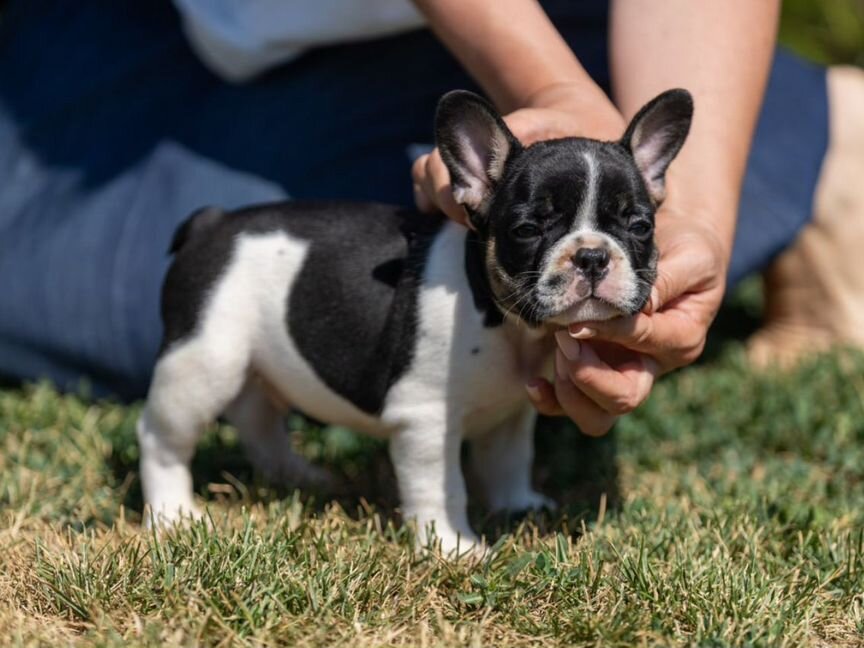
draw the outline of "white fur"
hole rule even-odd
[[[588,170],[587,185],[584,196],[576,217],[574,229],[577,231],[595,232],[597,227],[597,207],[599,188],[599,164],[594,155],[589,151],[585,151],[582,156],[586,163]]]
[[[490,504],[496,509],[546,505],[550,501],[530,489],[531,437],[534,416],[523,386],[525,380],[547,372],[549,348],[536,332],[507,320],[503,326],[488,329],[474,305],[463,264],[466,229],[451,223],[438,236],[431,249],[420,296],[415,354],[409,369],[388,392],[381,417],[370,416],[328,388],[298,352],[286,329],[288,299],[283,287],[291,286],[303,264],[308,245],[281,232],[238,236],[231,263],[209,296],[197,333],[170,348],[158,361],[148,399],[138,426],[144,496],[156,522],[172,522],[184,514],[195,514],[189,463],[203,427],[224,411],[238,427],[253,456],[269,456],[270,472],[281,479],[322,477],[290,452],[274,402],[289,403],[314,418],[390,438],[390,450],[398,481],[404,517],[416,520],[423,541],[432,525],[445,550],[468,549],[478,541],[467,522],[464,480],[460,469],[459,450],[462,439],[475,439],[475,455],[487,458],[478,464]]]

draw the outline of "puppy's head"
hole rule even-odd
[[[656,273],[657,252],[653,238],[655,210],[664,197],[666,169],[680,150],[689,130],[693,109],[691,95],[685,90],[669,90],[648,103],[633,119],[620,142],[603,142],[577,137],[541,142],[523,148],[491,104],[473,93],[457,91],[446,94],[439,103],[436,119],[437,145],[451,176],[454,197],[465,207],[485,249],[485,262],[494,298],[502,310],[536,326],[545,322],[563,325],[579,321],[604,319],[638,312],[647,302]]]

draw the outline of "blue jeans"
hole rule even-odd
[[[11,0],[0,24],[0,375],[16,379],[49,378],[62,387],[77,387],[84,378],[96,393],[135,398],[144,395],[161,336],[158,305],[160,285],[169,260],[166,251],[174,228],[190,211],[206,203],[230,207],[290,197],[345,198],[411,204],[410,163],[417,151],[429,144],[435,102],[446,90],[476,86],[429,32],[418,31],[386,39],[315,50],[247,85],[226,85],[201,66],[184,41],[178,19],[168,0],[141,2],[50,0]],[[825,71],[778,52],[748,170],[730,282],[763,267],[796,236],[809,217],[813,193],[828,140]],[[549,13],[586,68],[602,86],[608,87],[606,2],[546,2]]]

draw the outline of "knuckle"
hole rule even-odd
[[[705,338],[700,336],[698,340],[693,341],[685,347],[681,356],[684,365],[688,365],[696,361],[701,355],[704,350],[706,342]]]
[[[615,404],[611,413],[617,415],[621,415],[628,414],[636,409],[640,403],[634,396],[628,394],[628,395],[615,401]]]
[[[619,415],[629,414],[638,408],[645,400],[650,390],[640,389],[640,385],[633,384],[628,390],[615,400],[612,414]]]
[[[648,317],[643,319],[644,324],[637,328],[635,339],[638,345],[644,345],[648,343],[652,336],[653,328],[652,320]]]

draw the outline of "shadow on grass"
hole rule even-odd
[[[615,433],[599,439],[583,436],[574,425],[565,419],[540,419],[536,436],[535,482],[540,490],[556,499],[561,506],[559,511],[530,514],[540,532],[564,532],[578,537],[584,524],[596,518],[600,509],[612,514],[620,502]],[[336,490],[327,492],[302,489],[303,498],[310,510],[319,512],[335,501],[352,517],[361,518],[373,509],[387,520],[398,521],[398,494],[394,473],[384,443],[337,428],[323,427],[302,417],[292,417],[292,428],[301,428],[305,454],[317,457],[316,462],[331,471],[338,485]],[[274,486],[261,480],[234,436],[222,429],[206,434],[196,453],[192,467],[197,492],[207,500],[234,505],[269,502],[291,496],[295,488]],[[137,449],[124,442],[115,444],[108,462],[126,509],[139,515],[143,512],[143,498],[138,477]],[[462,462],[472,497],[469,509],[474,527],[493,540],[518,525],[526,515],[489,515],[476,493],[467,460]],[[350,447],[340,452],[332,447],[334,436]]]
[[[583,527],[601,515],[614,515],[621,503],[616,435],[614,431],[601,439],[583,436],[570,421],[563,419],[540,419],[536,436],[535,485],[562,506],[556,513],[545,512],[531,515],[540,532],[565,532],[578,537]],[[319,511],[332,502],[338,502],[349,515],[361,517],[373,509],[389,519],[397,519],[398,495],[394,474],[384,443],[340,428],[323,426],[300,415],[289,418],[289,429],[294,430],[303,454],[332,471],[338,485],[335,491],[325,492],[301,491],[311,510]],[[197,491],[209,501],[224,501],[234,504],[274,501],[292,495],[295,489],[275,487],[260,480],[233,433],[222,427],[207,434],[197,449],[192,468]],[[729,345],[740,344],[760,323],[761,287],[757,281],[749,281],[735,291],[719,314],[700,363],[709,363],[717,359]],[[132,430],[124,430],[121,438],[112,441],[112,454],[109,463],[127,510],[141,513],[143,506],[137,463],[138,455]],[[477,497],[471,497],[470,514],[475,528],[493,539],[517,525],[525,516],[489,515]],[[474,492],[467,462],[463,462],[470,492]]]

